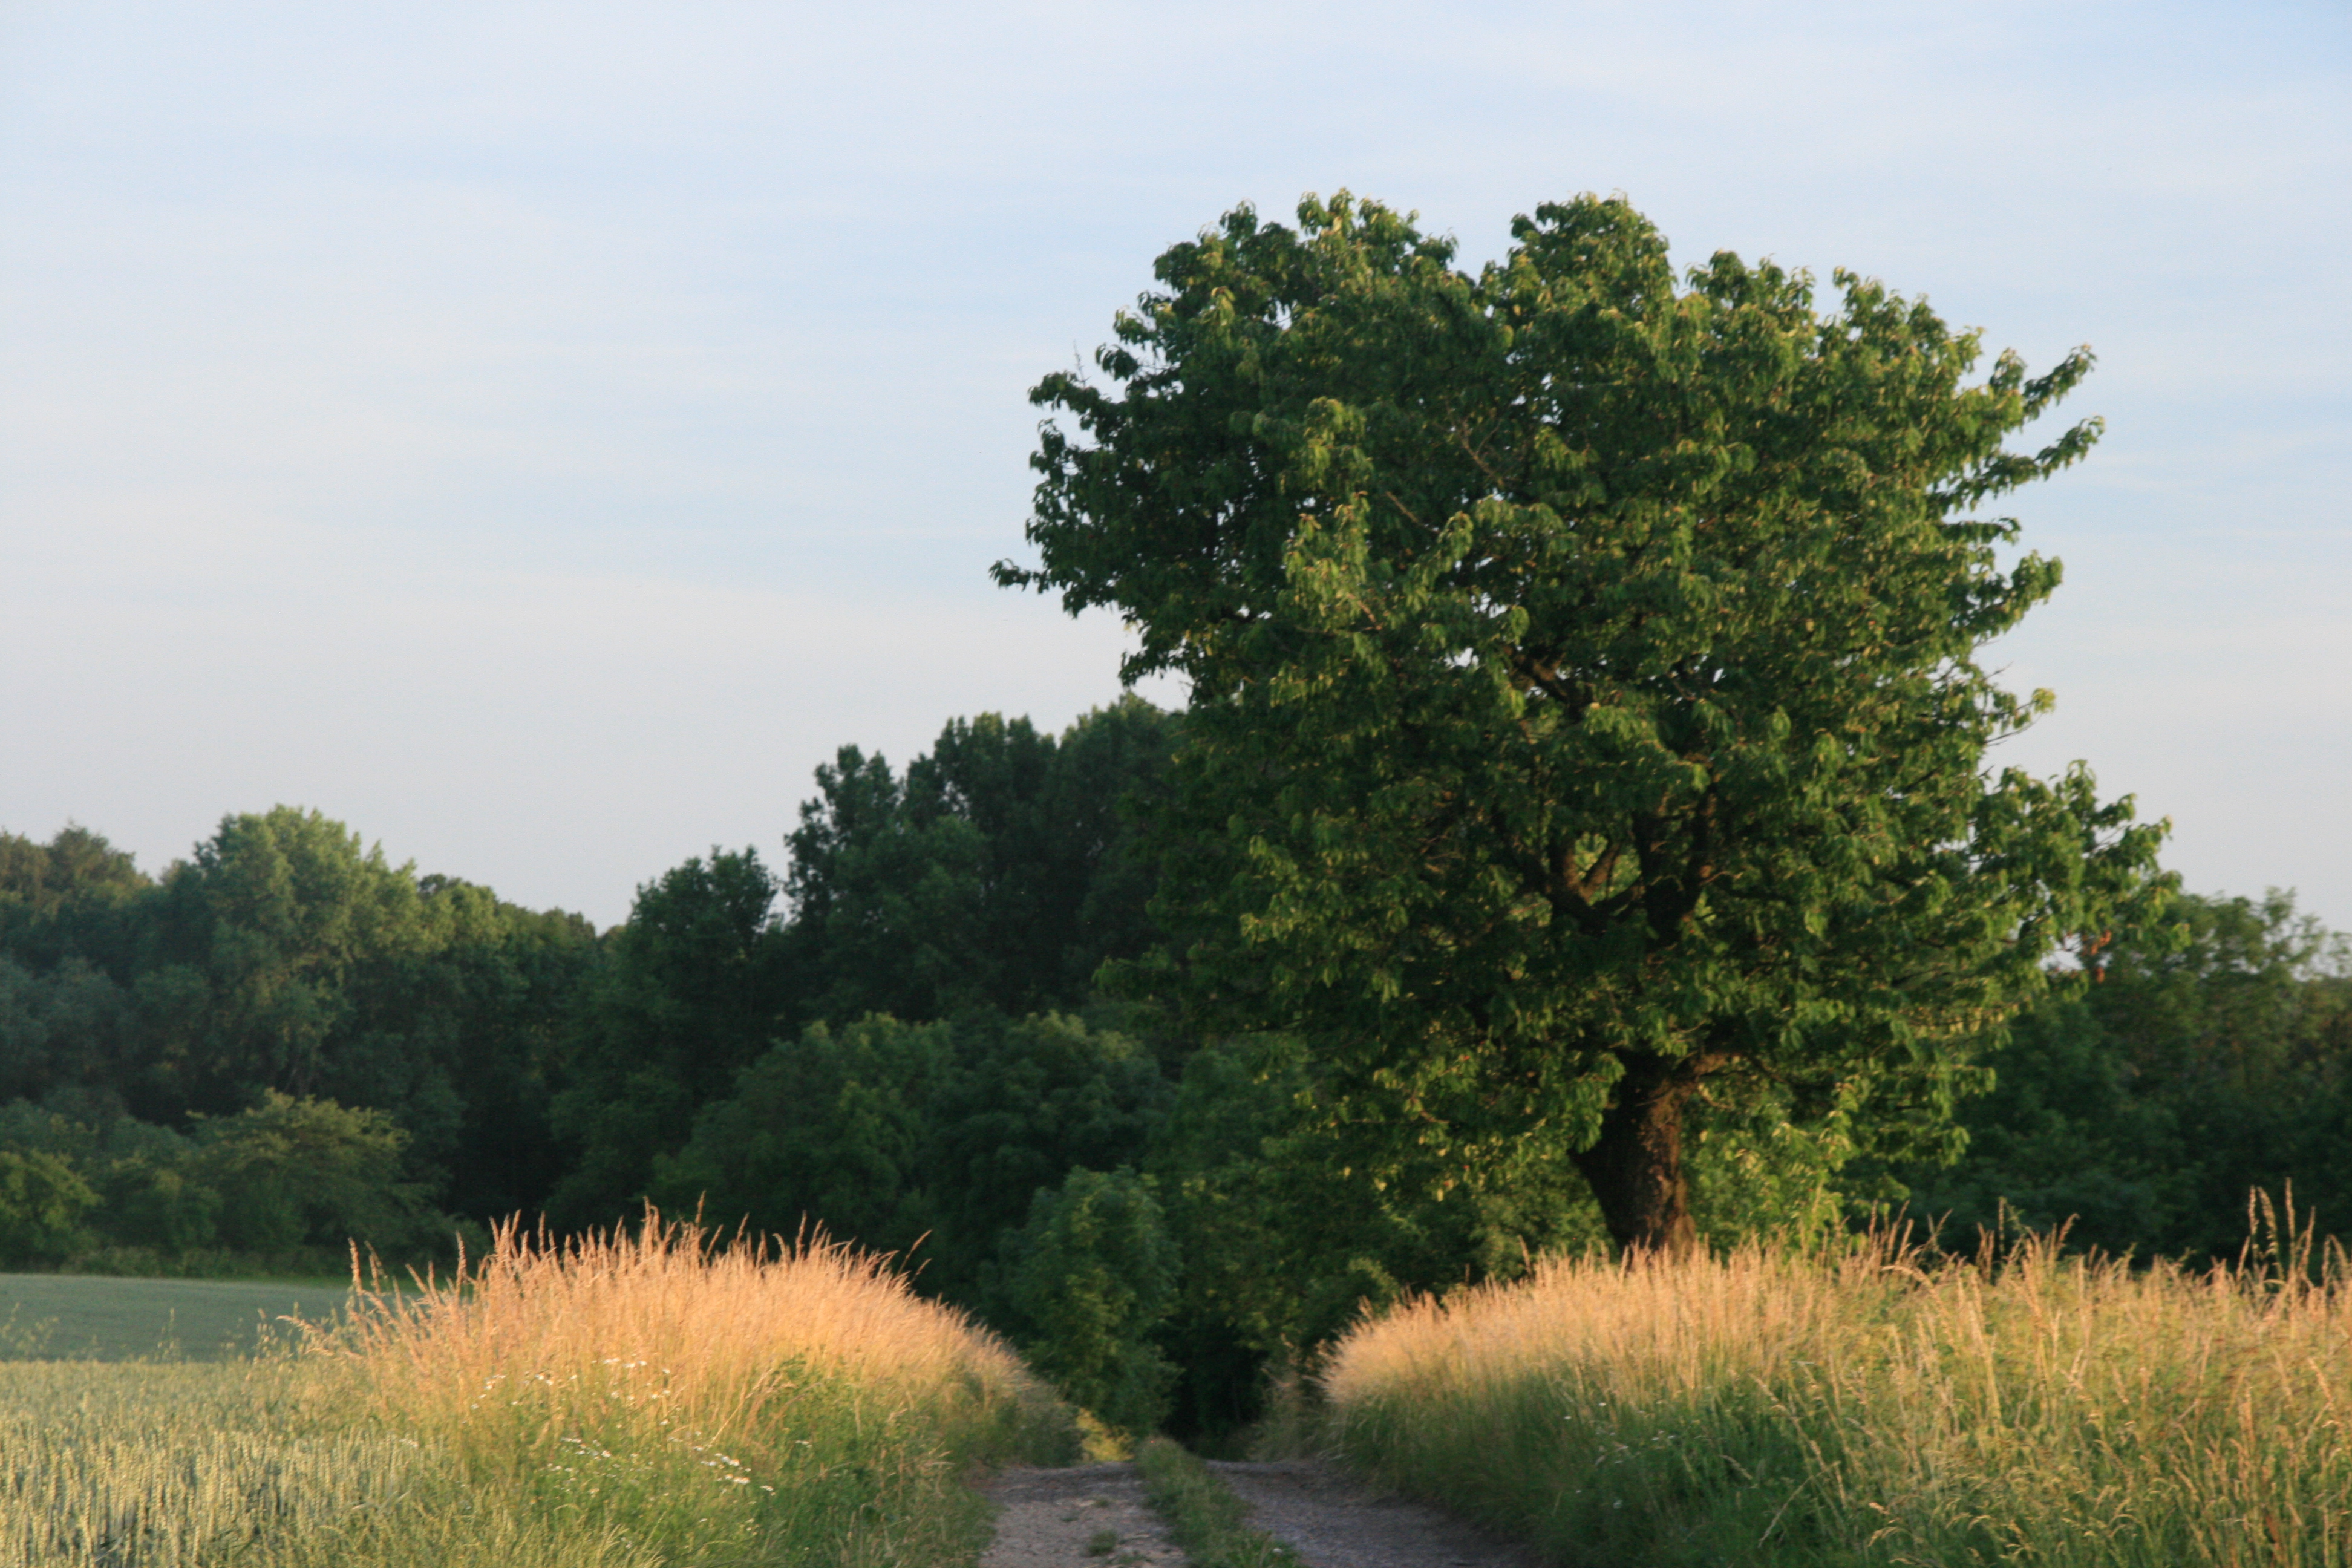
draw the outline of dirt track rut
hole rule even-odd
[[[1211,1468],[1251,1508],[1250,1523],[1293,1548],[1304,1568],[1538,1568],[1533,1555],[1485,1534],[1433,1508],[1379,1493],[1316,1461],[1212,1464]],[[996,1539],[982,1560],[982,1568],[1181,1568],[1186,1561],[1144,1501],[1142,1478],[1132,1464],[1105,1464],[1068,1468],[1006,1471],[986,1491],[1001,1509]],[[1114,1544],[1102,1548],[1108,1531]]]
[[[984,1489],[999,1509],[996,1537],[981,1559],[981,1568],[1103,1568],[1107,1564],[1135,1568],[1181,1568],[1187,1560],[1168,1538],[1159,1518],[1144,1502],[1144,1482],[1133,1463],[1108,1463],[1065,1468],[1007,1470]]]

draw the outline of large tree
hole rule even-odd
[[[1172,670],[1192,689],[1172,827],[1214,837],[1177,859],[1169,903],[1193,910],[1188,993],[1237,1026],[1297,1030],[1316,1053],[1328,1113],[1367,1163],[1475,1184],[1543,1150],[1576,1162],[1622,1242],[1677,1249],[1693,1240],[1683,1130],[1701,1104],[1770,1101],[1798,1118],[1934,1135],[1980,1040],[2042,984],[2052,952],[2148,873],[2161,827],[2139,826],[2079,768],[2054,781],[1987,768],[1987,747],[2048,705],[2000,689],[1976,655],[2056,585],[2058,564],[2032,553],[2000,563],[2018,525],[1975,509],[2084,455],[2099,426],[2080,423],[2030,454],[2002,446],[2086,374],[2086,351],[2034,378],[2009,353],[1971,384],[1979,341],[1876,284],[1839,272],[1835,306],[1817,310],[1810,277],[1721,253],[1678,281],[1661,236],[1623,201],[1582,197],[1517,220],[1507,258],[1470,275],[1405,215],[1341,195],[1301,204],[1297,231],[1241,210],[1158,259],[1159,283],[1095,359],[1107,384],[1060,373],[1032,394],[1076,423],[1044,426],[1032,540],[1037,566],[999,565],[999,580],[1118,610],[1140,633],[1125,675]]]

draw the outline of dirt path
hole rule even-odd
[[[1532,1554],[1488,1537],[1436,1510],[1378,1493],[1317,1462],[1213,1463],[1210,1468],[1252,1509],[1248,1522],[1294,1548],[1304,1568],[1537,1568]],[[1001,1508],[996,1539],[982,1559],[981,1568],[1181,1568],[1185,1562],[1143,1500],[1143,1482],[1135,1466],[1125,1463],[1004,1472],[985,1491]]]
[[[1158,1516],[1144,1503],[1144,1483],[1133,1463],[1111,1463],[1066,1468],[1010,1470],[1000,1475],[984,1490],[1000,1510],[996,1537],[981,1560],[981,1568],[1101,1568],[1105,1563],[1130,1568],[1182,1568],[1186,1559],[1168,1538]]]
[[[1265,1463],[1211,1462],[1210,1468],[1252,1509],[1248,1522],[1294,1548],[1305,1568],[1537,1568],[1537,1559],[1519,1547],[1496,1540],[1438,1510],[1375,1491],[1321,1463],[1302,1460]]]

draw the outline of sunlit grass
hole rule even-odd
[[[1560,1563],[1766,1563],[2340,1564],[2352,1558],[2352,1300],[2339,1279],[2311,1284],[2304,1268],[2258,1263],[2201,1274],[2084,1259],[2037,1241],[1998,1259],[1946,1260],[1880,1245],[1842,1258],[1743,1251],[1685,1262],[1549,1261],[1528,1282],[1410,1304],[1361,1326],[1338,1346],[1324,1373],[1331,1441],[1347,1458],[1404,1489],[1446,1500],[1532,1539]]]
[[[1005,1347],[953,1310],[916,1297],[884,1260],[819,1240],[782,1247],[751,1239],[719,1247],[700,1233],[651,1221],[640,1231],[551,1244],[509,1230],[461,1281],[360,1316],[329,1345],[352,1394],[383,1430],[428,1429],[448,1443],[469,1480],[532,1497],[540,1512],[662,1542],[682,1561],[792,1552],[817,1541],[836,1543],[843,1562],[945,1563],[971,1552],[985,1531],[985,1510],[958,1481],[971,1465],[1066,1447],[1069,1419]]]
[[[351,1323],[317,1331],[299,1353],[217,1366],[35,1363],[0,1367],[0,1564],[478,1564],[511,1568],[760,1563],[948,1564],[971,1559],[986,1534],[985,1509],[961,1481],[973,1466],[1066,1453],[1073,1438],[1069,1417],[1003,1345],[950,1310],[916,1298],[882,1261],[827,1244],[722,1246],[651,1217],[642,1232],[553,1245],[509,1231],[459,1279],[362,1301]]]

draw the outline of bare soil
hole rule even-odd
[[[1520,1548],[1496,1540],[1433,1508],[1378,1492],[1317,1461],[1212,1463],[1211,1468],[1251,1509],[1249,1522],[1293,1549],[1304,1568],[1538,1568],[1537,1559]],[[1015,1469],[1000,1474],[984,1491],[1001,1509],[995,1540],[981,1560],[983,1568],[1181,1568],[1186,1561],[1144,1501],[1143,1479],[1133,1464],[1120,1463],[1052,1469]]]
[[[1144,1483],[1136,1465],[1122,1462],[1061,1468],[1013,1469],[1001,1473],[982,1490],[1000,1509],[995,1538],[981,1559],[981,1568],[1181,1568],[1187,1560],[1168,1537],[1158,1515],[1144,1503]]]
[[[1251,1510],[1249,1523],[1292,1547],[1306,1568],[1538,1568],[1538,1560],[1523,1548],[1498,1540],[1435,1508],[1380,1492],[1318,1461],[1294,1460],[1263,1463],[1212,1462],[1209,1467]]]

